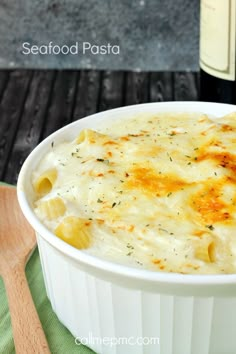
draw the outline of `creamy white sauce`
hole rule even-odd
[[[40,163],[32,177],[33,184],[47,169],[56,168],[58,175],[51,191],[43,197],[35,196],[35,213],[52,232],[66,216],[75,216],[89,220],[89,230],[92,242],[90,247],[85,252],[120,263],[157,271],[205,274],[224,273],[236,273],[236,267],[236,135],[236,115],[231,115],[225,118],[215,120],[199,114],[169,114],[147,115],[141,114],[127,120],[103,125],[94,132],[88,132],[84,142],[72,141],[54,145]],[[61,197],[67,209],[64,215],[50,221],[39,208],[40,203],[55,197]],[[209,250],[210,257],[207,261],[198,249]]]

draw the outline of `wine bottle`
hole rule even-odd
[[[236,104],[236,0],[201,0],[200,19],[200,100],[205,101],[210,101]]]

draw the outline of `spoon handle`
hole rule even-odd
[[[41,354],[46,354],[50,353],[47,341],[33,301],[31,295],[26,278],[24,265],[20,263],[13,268],[9,269],[3,276],[7,294],[12,325],[16,354],[30,354],[34,353]]]

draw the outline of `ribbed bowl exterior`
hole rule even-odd
[[[59,319],[71,332],[75,337],[75,345],[79,345],[79,340],[100,354],[236,354],[236,297],[223,297],[183,295],[173,295],[151,291],[142,290],[142,285],[138,288],[117,283],[115,278],[110,281],[99,278],[99,273],[93,274],[84,269],[72,259],[59,251],[37,234],[38,245],[47,294],[51,302],[53,308]]]

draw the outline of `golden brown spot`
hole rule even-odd
[[[160,264],[162,260],[160,259],[155,259],[151,261],[153,262],[151,263],[156,264]]]
[[[194,210],[198,212],[205,221],[205,222],[210,224],[216,222],[224,221],[230,219],[229,206],[220,199],[221,194],[221,190],[220,185],[216,186],[209,186],[211,185],[205,187],[192,196],[191,204]]]
[[[107,140],[104,144],[103,142],[103,145],[119,145],[117,142],[110,140],[108,142]]]
[[[130,138],[127,136],[122,136],[124,137],[120,137],[120,140],[126,141],[130,141]]]
[[[98,224],[104,224],[104,219],[97,219]]]
[[[155,194],[157,196],[164,196],[171,192],[177,191],[187,186],[189,184],[183,180],[176,175],[164,175],[158,174],[153,168],[147,168],[137,167],[129,171],[129,178],[127,179],[126,186],[131,189],[140,189],[144,192]]]
[[[129,232],[132,232],[134,229],[134,225],[130,225],[128,229]]]
[[[194,265],[190,263],[184,265],[189,268],[193,268],[195,270],[199,269],[200,267],[196,265]],[[184,274],[184,273],[183,272],[183,274]]]
[[[236,172],[236,156],[228,152],[219,152],[221,153],[213,152],[203,152],[197,156],[196,161],[199,162],[205,160],[213,160],[216,164],[216,165],[226,168],[235,174]]]
[[[223,132],[233,131],[235,129],[230,125],[226,124],[222,124],[221,129],[222,133]]]
[[[197,230],[193,232],[193,235],[201,238],[206,232],[206,231],[201,230]]]

